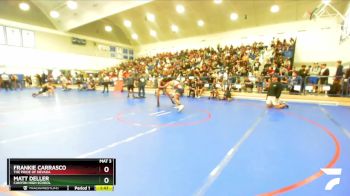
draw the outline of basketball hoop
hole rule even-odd
[[[324,1],[318,5],[312,12],[308,12],[304,14],[307,16],[309,16],[309,19],[314,21],[317,22],[321,22],[322,19],[322,23],[326,22],[327,24],[327,21],[332,23],[335,22],[338,27],[343,31],[345,22],[346,22],[346,17],[342,14],[332,5],[330,1]],[[340,35],[340,44],[349,36]]]
[[[333,6],[332,7],[331,3],[320,3],[310,14],[310,20],[317,20],[323,18],[336,18],[341,20],[339,21],[344,21],[345,17]]]

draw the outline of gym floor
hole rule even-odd
[[[298,196],[329,195],[350,196],[350,107],[300,103],[289,103],[290,109],[281,110],[267,109],[262,101],[235,99],[231,102],[212,100],[206,98],[194,99],[185,97],[181,98],[185,108],[180,114],[176,111],[168,98],[163,96],[160,101],[161,106],[156,108],[156,96],[148,94],[146,99],[126,99],[126,93],[79,92],[75,90],[64,92],[58,88],[54,97],[40,96],[32,99],[31,95],[36,89],[28,89],[23,91],[11,92],[0,91],[0,184],[6,183],[6,158],[117,158],[117,183],[114,192],[101,194],[128,196],[211,195],[247,196],[252,195],[275,195],[280,194]],[[21,195],[95,195],[101,193],[93,192],[22,192]],[[324,174],[320,168],[341,168],[341,175],[333,176]],[[340,183],[331,190],[325,190],[326,184],[334,178],[340,178]],[[19,195],[15,192],[1,191],[0,195]]]

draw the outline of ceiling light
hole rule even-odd
[[[72,10],[73,10],[77,9],[78,5],[76,1],[74,1],[70,0],[66,2],[67,7]]]
[[[272,8],[269,10],[273,13],[275,13],[279,12],[280,8],[278,5],[274,5],[270,7]]]
[[[322,3],[326,5],[330,4],[331,0],[322,0]]]
[[[181,14],[184,13],[185,9],[183,5],[180,4],[176,6],[176,11]]]
[[[131,21],[127,20],[124,20],[124,25],[127,27],[131,27],[132,25]]]
[[[150,30],[150,34],[152,37],[156,37],[157,36],[157,32],[153,30]]]
[[[214,3],[217,4],[221,4],[222,2],[222,0],[214,0]]]
[[[147,13],[146,15],[146,19],[149,21],[154,22],[155,20],[155,15],[151,13]]]
[[[204,26],[204,21],[202,20],[198,20],[197,23],[197,25],[201,27]]]
[[[105,31],[110,32],[113,30],[111,26],[107,25],[106,27],[105,25]]]
[[[238,19],[238,14],[236,13],[231,13],[230,18],[230,19],[234,21]]]
[[[53,18],[58,18],[60,16],[59,12],[58,12],[54,10],[53,10],[51,11],[50,12],[50,16]]]
[[[28,11],[30,8],[29,4],[24,2],[23,2],[19,4],[19,8],[24,11]]]
[[[177,26],[173,24],[172,26],[171,24],[171,30],[174,32],[178,32],[179,30],[178,26]]]
[[[138,35],[135,33],[132,34],[132,39],[137,40],[138,39]]]

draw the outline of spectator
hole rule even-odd
[[[317,91],[317,87],[318,81],[319,80],[318,77],[320,73],[321,69],[318,64],[319,63],[314,63],[311,68],[310,71],[309,83],[313,86],[313,91],[315,92]]]
[[[290,82],[289,83],[289,79],[288,76],[284,76],[281,78],[282,90],[284,90],[288,89],[288,86]]]
[[[10,87],[12,89],[17,90],[18,86],[17,83],[18,85],[18,79],[16,74],[11,74],[10,78],[11,82]]]
[[[321,76],[320,81],[320,89],[322,89],[324,85],[328,85],[328,81],[329,73],[330,73],[328,68],[327,68],[326,64],[321,64],[321,70],[319,75]]]
[[[339,95],[341,91],[341,78],[335,78],[332,85],[331,86],[330,90],[328,94],[328,95],[333,96],[339,96]]]
[[[87,81],[87,90],[96,90],[96,82],[91,74],[90,75]]]
[[[346,71],[344,79],[344,88],[343,92],[345,92],[342,94],[349,95],[350,89],[350,84],[349,86],[350,80],[350,66]]]
[[[196,95],[195,96],[196,88],[195,81],[191,79],[190,78],[187,82],[187,84],[189,88],[188,97],[190,97],[190,96],[194,98]],[[192,77],[194,76],[189,76]]]
[[[264,77],[258,74],[255,75],[256,79],[255,84],[257,88],[257,92],[260,93],[262,93],[263,87]]]
[[[337,79],[341,79],[342,78],[344,73],[343,70],[342,62],[339,60],[337,62],[337,67],[335,77]]]
[[[244,90],[250,92],[252,92],[253,86],[254,86],[252,81],[250,81],[250,80],[247,76],[244,80]]]
[[[60,79],[63,91],[64,90],[65,91],[70,90],[69,86],[68,88],[69,82],[69,80],[63,75],[61,75]]]
[[[303,92],[305,87],[305,79],[308,75],[308,70],[306,69],[306,65],[302,65],[302,67],[299,71],[298,74],[301,78],[302,79],[301,83],[301,87],[300,92]]]
[[[321,75],[320,84],[323,85],[328,84],[329,69],[328,69],[326,64],[325,63],[321,65],[320,77]]]
[[[196,98],[200,98],[201,97],[204,90],[204,82],[199,78],[201,77],[197,77],[196,80],[195,87],[196,85]]]
[[[300,93],[300,91],[295,90],[295,86],[297,85],[301,86],[302,82],[302,78],[300,76],[299,77],[297,72],[293,72],[292,77],[290,81],[290,84],[289,89],[290,93]]]
[[[261,64],[259,61],[259,59],[257,56],[256,58],[253,65],[254,67],[254,71],[259,71]]]
[[[21,89],[22,91],[23,87],[25,87],[24,76],[23,74],[18,74],[17,77],[17,87]]]
[[[29,87],[32,86],[32,80],[30,76],[25,76],[25,81],[26,85],[24,85]]]
[[[126,84],[128,92],[127,98],[128,96],[128,98],[130,97],[130,93],[131,93],[133,98],[135,98],[134,93],[134,75],[132,74],[127,74],[125,75],[126,77]]]
[[[82,74],[78,74],[76,78],[76,82],[78,90],[82,89],[81,88],[82,83],[83,84],[84,79]]]
[[[36,74],[35,79],[36,83],[36,87],[41,87],[43,83],[42,84],[41,76],[38,74]]]
[[[40,87],[43,83],[44,85],[47,81],[47,75],[43,72],[40,79]]]
[[[9,75],[4,72],[1,76],[3,86],[6,90],[7,92],[9,88],[10,90],[10,80]]]
[[[231,89],[231,85],[227,85],[226,89],[225,90],[223,100],[231,101],[233,98],[232,99]]]
[[[208,99],[214,99],[218,98],[219,94],[219,90],[221,89],[221,85],[219,81],[220,80],[214,79],[214,81],[211,88],[210,95]]]

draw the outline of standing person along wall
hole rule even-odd
[[[342,61],[338,60],[337,63],[336,68],[335,79],[340,79],[343,77],[344,71],[343,73],[343,68]]]

